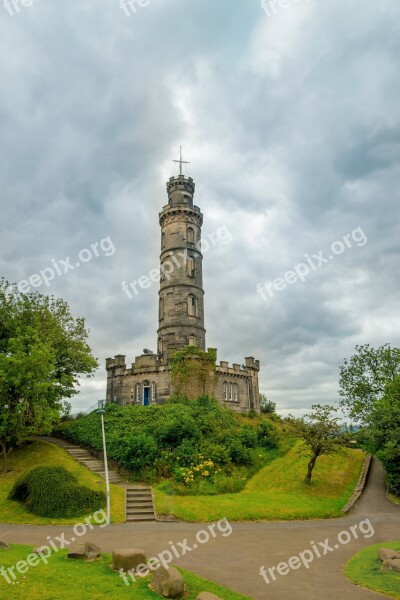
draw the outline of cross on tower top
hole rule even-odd
[[[173,162],[181,164],[180,165],[180,175],[183,175],[182,165],[185,164],[190,164],[190,162],[188,161],[184,161],[183,159],[182,150],[182,146],[180,146],[180,159],[178,160],[173,160]]]

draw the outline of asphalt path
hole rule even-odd
[[[355,586],[347,581],[343,573],[343,566],[354,553],[368,545],[400,539],[400,506],[394,505],[386,498],[384,472],[379,462],[373,459],[364,494],[345,518],[309,521],[232,523],[232,533],[224,521],[214,528],[214,535],[205,523],[156,523],[126,523],[90,530],[77,541],[93,541],[104,551],[109,552],[118,548],[144,548],[148,557],[162,554],[167,559],[173,544],[180,557],[173,560],[175,564],[251,597],[255,600],[370,600],[385,597]],[[69,542],[74,535],[73,527],[64,526],[43,526],[8,524],[0,524],[0,540],[9,543],[31,544],[37,546],[48,543],[48,536],[55,541],[56,535]],[[293,568],[287,567],[290,557],[301,557],[290,562]],[[265,577],[261,576],[260,569],[265,566]]]

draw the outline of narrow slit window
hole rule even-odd
[[[191,295],[188,298],[188,315],[191,316],[197,316],[197,300],[195,296]]]
[[[194,244],[195,238],[195,233],[193,228],[189,227],[187,230],[187,242],[191,244]]]
[[[190,277],[195,277],[195,261],[193,257],[189,257],[187,260],[187,275]]]

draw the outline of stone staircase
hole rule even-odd
[[[91,471],[105,479],[105,467],[103,462],[94,457],[87,451],[75,445],[70,444],[61,446],[76,460]],[[110,469],[109,470],[109,479],[110,483],[119,484],[123,484],[124,480],[120,477],[118,473]]]
[[[126,488],[126,521],[155,521],[155,516],[154,501],[151,487],[130,486]]]
[[[156,519],[153,495],[151,487],[130,485],[129,482],[122,478],[117,471],[109,468],[109,482],[125,488],[125,512],[127,521],[155,521]],[[96,458],[83,448],[59,438],[39,436],[38,439],[54,444],[64,449],[71,457],[97,475],[105,479],[105,469],[104,462]]]

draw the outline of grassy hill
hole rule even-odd
[[[10,471],[6,474],[0,474],[0,522],[9,523],[44,524],[76,524],[78,521],[76,517],[68,519],[52,519],[40,517],[27,512],[23,504],[19,502],[8,500],[8,495],[16,480],[23,474],[35,467],[43,465],[51,465],[62,466],[75,476],[80,484],[95,490],[104,490],[105,484],[104,480],[79,464],[62,449],[52,444],[42,441],[33,441],[14,451],[9,455]],[[112,503],[112,522],[125,522],[124,490],[111,484]]]
[[[133,480],[150,482],[156,491],[156,507],[158,514],[172,514],[187,521],[209,521],[223,517],[233,520],[263,520],[324,518],[341,516],[341,510],[353,492],[361,470],[364,454],[359,450],[348,450],[345,455],[319,457],[311,485],[304,484],[307,459],[300,454],[290,426],[259,415],[251,417],[236,414],[205,397],[190,402],[174,401],[162,406],[108,406],[105,419],[109,456],[131,471]],[[101,439],[96,414],[62,424],[57,433],[76,443],[97,449],[101,449]]]
[[[214,496],[169,496],[156,486],[156,509],[159,514],[173,514],[182,519],[190,521],[210,521],[225,516],[230,520],[277,520],[327,518],[337,517],[343,514],[341,510],[351,496],[360,474],[364,458],[363,452],[359,450],[348,450],[345,456],[324,456],[319,458],[315,468],[311,485],[307,485],[304,481],[307,459],[300,455],[297,444],[283,456],[275,459],[257,473],[239,493]]]

